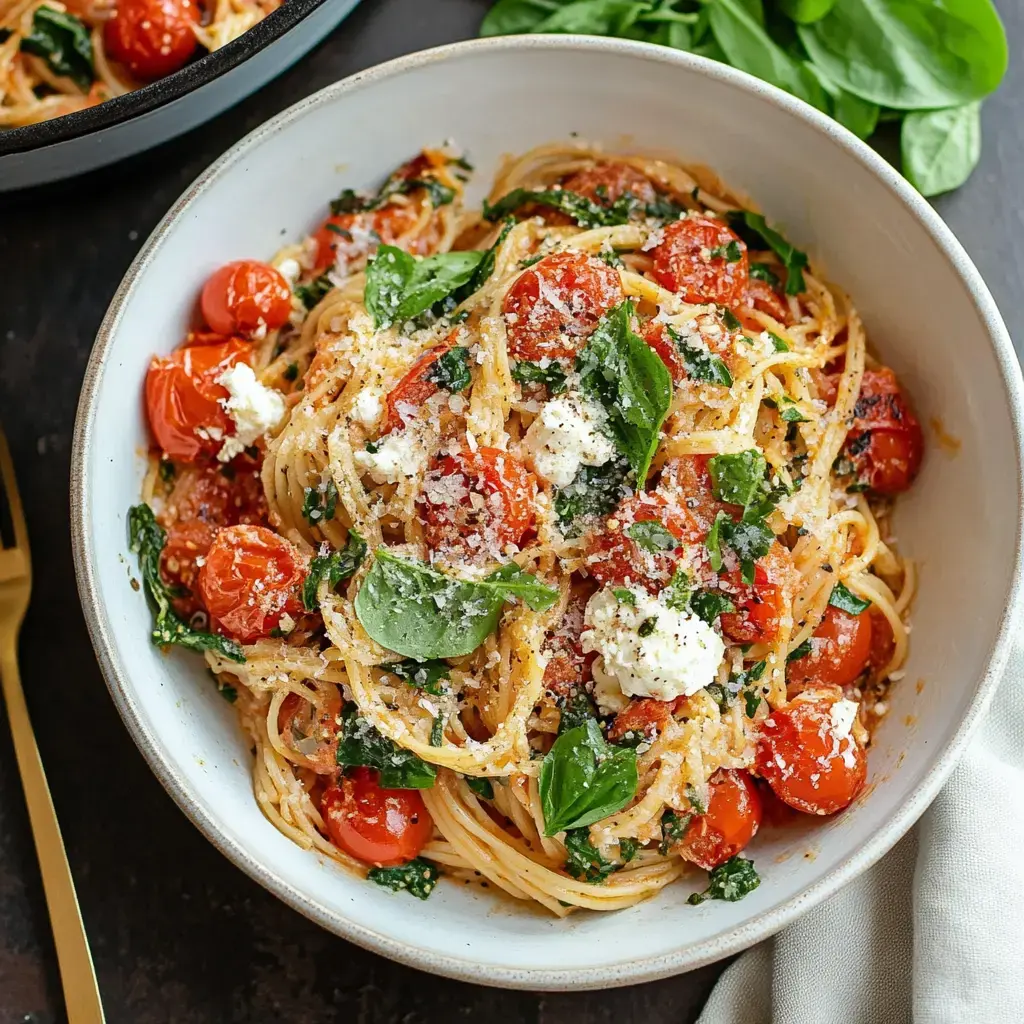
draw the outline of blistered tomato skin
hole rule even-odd
[[[625,195],[631,195],[641,204],[653,203],[657,197],[654,187],[647,177],[627,164],[615,163],[604,163],[575,173],[562,183],[562,188],[584,196],[601,205],[609,206]]]
[[[392,245],[414,228],[419,220],[419,208],[411,204],[402,206],[388,205],[378,210],[339,214],[328,217],[314,234],[315,252],[314,270],[319,273],[327,270],[340,260],[346,264],[363,260],[377,248],[377,238],[381,244]],[[415,242],[408,246],[410,252],[419,253],[422,247]]]
[[[308,764],[317,774],[330,775],[337,771],[338,717],[341,711],[341,699],[337,692],[318,709],[310,700],[306,700],[295,693],[290,693],[281,704],[278,715],[278,731],[286,745],[300,753]]]
[[[723,613],[720,620],[724,634],[734,643],[771,643],[778,634],[794,577],[794,571],[791,553],[782,545],[775,541],[767,554],[755,563],[754,581],[752,585],[743,582],[741,568],[730,569],[719,576],[719,587],[732,601],[736,608],[734,612]]]
[[[359,767],[350,770],[340,778],[338,784],[327,788],[321,798],[321,811],[331,840],[338,847],[364,863],[379,867],[390,867],[403,864],[417,857],[433,834],[433,823],[420,794],[415,790],[385,790],[379,786],[377,773],[369,768]]]
[[[461,551],[470,556],[500,554],[508,544],[518,545],[533,523],[537,487],[535,478],[518,459],[503,450],[486,447],[442,457],[428,474],[420,501],[420,516],[428,546],[434,551]]]
[[[302,614],[299,588],[306,574],[306,560],[293,545],[268,528],[250,525],[236,525],[220,530],[208,552],[198,577],[199,593],[214,628],[243,643],[250,643],[267,636],[279,626],[283,615],[298,616]]]
[[[663,287],[682,296],[685,301],[693,304],[714,303],[732,308],[742,304],[749,285],[749,262],[746,246],[724,222],[714,217],[699,215],[672,222],[663,229],[660,240],[648,253],[653,260],[652,275]]]
[[[217,333],[250,335],[279,328],[288,321],[291,313],[291,290],[287,281],[279,271],[264,263],[253,260],[242,260],[227,264],[218,269],[207,281],[202,292],[201,305],[203,316],[208,326]]]
[[[166,76],[183,67],[200,47],[194,29],[201,21],[201,10],[196,0],[119,0],[104,27],[104,45],[107,56],[124,65],[137,78],[148,81]]]
[[[387,414],[381,434],[386,434],[397,429],[404,429],[408,419],[415,415],[416,411],[439,390],[438,385],[430,379],[430,375],[438,359],[455,345],[456,335],[454,331],[445,341],[422,354],[386,397]]]
[[[762,817],[762,801],[754,782],[746,770],[720,769],[709,781],[710,794],[706,813],[695,818],[681,841],[673,850],[706,870],[711,870],[744,850],[758,830]]]
[[[817,684],[843,686],[853,683],[867,666],[872,648],[872,617],[868,610],[854,616],[830,604],[812,640],[810,653],[787,664],[787,682],[792,690],[797,691]]]
[[[755,757],[755,769],[769,784],[777,796],[790,806],[805,813],[820,815],[833,814],[847,807],[864,788],[867,771],[866,753],[850,733],[844,736],[838,734],[830,712],[838,697],[838,692],[818,694],[809,691],[770,714],[762,724]]]
[[[503,310],[508,338],[509,355],[516,360],[536,361],[545,358],[572,358],[577,354],[604,314],[623,301],[625,295],[618,272],[600,260],[580,252],[563,252],[546,257],[525,271],[506,294]]]

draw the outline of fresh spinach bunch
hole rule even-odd
[[[926,196],[954,189],[967,179],[980,157],[980,101],[998,87],[1008,64],[1007,40],[992,0],[497,0],[482,21],[481,35],[569,32],[634,39],[665,45],[726,63],[775,85],[827,113],[861,138],[870,138],[881,121],[900,121],[903,174]]]

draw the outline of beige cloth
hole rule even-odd
[[[885,858],[841,891],[771,939],[744,953],[721,977],[697,1024],[1024,1024],[1024,636],[1018,635],[1016,648],[989,713],[949,781],[915,827]]]

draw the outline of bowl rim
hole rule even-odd
[[[332,0],[288,0],[241,35],[216,50],[205,53],[179,70],[124,94],[112,98],[94,106],[33,124],[0,130],[0,157],[31,151],[71,141],[127,122],[171,103],[219,78],[286,34],[317,9]]]
[[[662,978],[721,960],[766,938],[818,904],[880,859],[910,828],[935,797],[988,708],[1009,657],[1016,621],[1024,605],[1024,381],[1013,347],[994,300],[976,267],[942,219],[900,174],[857,137],[819,111],[775,87],[718,62],[651,44],[599,37],[564,35],[486,37],[448,44],[399,57],[343,79],[294,104],[245,136],[198,176],[154,229],[123,279],[104,318],[85,373],[73,439],[71,481],[71,519],[75,570],[85,618],[103,675],[118,710],[148,764],[173,799],[213,845],[251,877],[296,910],[334,934],[396,961],[456,979],[510,988],[556,990],[614,987]],[[123,311],[142,272],[146,269],[172,225],[219,175],[247,155],[263,139],[337,97],[427,65],[472,55],[529,51],[575,51],[628,56],[680,66],[771,101],[821,133],[874,174],[923,226],[965,285],[989,337],[1009,406],[1016,463],[1018,510],[1013,569],[995,642],[985,663],[979,667],[979,683],[967,712],[919,785],[888,820],[876,827],[861,845],[823,877],[782,904],[725,933],[657,956],[592,967],[529,969],[491,965],[417,946],[355,923],[327,909],[266,867],[245,847],[230,837],[188,788],[161,751],[157,738],[144,724],[126,686],[115,633],[99,600],[88,498],[91,488],[89,453],[102,369]]]

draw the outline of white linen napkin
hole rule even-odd
[[[1024,637],[1018,633],[1014,652],[988,714],[951,777],[914,829],[882,860],[841,891],[772,938],[746,952],[722,974],[697,1024],[930,1024],[1024,1024]]]

